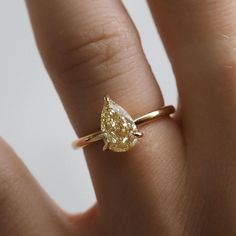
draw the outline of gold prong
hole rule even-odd
[[[103,147],[103,151],[104,151],[108,150],[109,146],[108,142],[107,144],[106,142]]]
[[[143,137],[143,133],[141,132],[137,132],[139,131],[135,132],[134,131],[133,135],[139,138]]]
[[[104,98],[104,100],[107,104],[110,100],[110,99],[109,95],[105,95]]]

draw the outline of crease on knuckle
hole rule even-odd
[[[74,80],[74,78],[82,77],[85,73],[87,78],[95,76],[94,75],[108,78],[115,77],[130,70],[138,55],[142,53],[139,46],[139,39],[135,30],[129,30],[123,23],[116,19],[114,19],[108,24],[103,24],[99,26],[94,26],[78,36],[78,40],[74,39],[60,50],[59,55],[63,64],[59,70],[58,75],[62,78]]]

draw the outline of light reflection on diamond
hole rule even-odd
[[[101,131],[103,132],[104,136],[104,142],[109,145],[108,146],[109,149],[116,152],[123,152],[127,151],[135,145],[137,141],[137,137],[133,133],[137,132],[137,128],[133,120],[129,114],[121,107],[113,101],[111,99],[107,99],[109,100],[105,102],[102,112],[101,117]]]

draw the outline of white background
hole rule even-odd
[[[75,151],[71,149],[71,141],[75,139],[75,134],[71,127],[63,108],[47,74],[43,66],[34,42],[33,36],[25,6],[24,1],[14,0],[0,0],[0,47],[0,135],[11,144],[35,177],[45,189],[52,198],[63,208],[68,211],[73,212],[82,211],[89,207],[95,201],[95,197],[82,151]],[[176,91],[174,79],[169,63],[162,45],[153,23],[147,6],[144,0],[125,0],[124,2],[136,25],[140,33],[144,48],[146,54],[164,94],[166,104],[176,104]]]

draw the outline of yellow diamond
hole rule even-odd
[[[101,115],[101,130],[103,133],[103,139],[106,146],[104,147],[116,152],[123,152],[127,151],[133,147],[137,143],[137,138],[134,134],[138,131],[134,121],[127,111],[126,111],[120,106],[113,101],[108,97],[106,95],[104,106]]]

